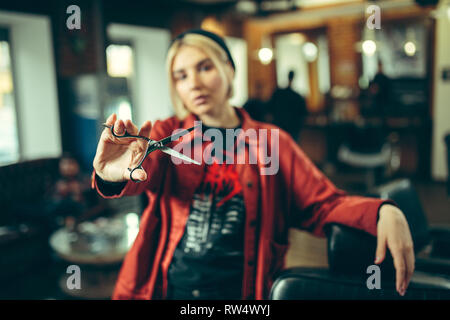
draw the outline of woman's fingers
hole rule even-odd
[[[396,289],[400,295],[404,295],[405,290],[404,285],[405,287],[406,273],[406,266],[405,259],[401,251],[402,250],[395,249],[397,250],[391,250],[392,256],[394,261],[394,265],[396,270]]]
[[[394,266],[396,270],[396,289],[400,295],[404,295],[409,284],[411,278],[414,271],[414,251],[405,249],[404,250],[396,249],[391,251],[394,262]],[[386,238],[382,234],[377,237],[378,244],[377,242],[376,257],[375,264],[379,264],[383,261],[385,257],[386,247]]]
[[[117,118],[116,114],[114,113],[110,115],[106,121],[105,124],[111,126],[114,124]]]
[[[115,113],[114,113],[110,115],[105,122],[105,125],[109,126],[113,126],[116,122],[117,121],[117,117]],[[109,139],[113,138],[113,135],[111,133],[111,129],[106,127],[105,127],[102,133],[103,140],[104,139]]]
[[[381,228],[378,228],[377,241],[376,255],[375,260],[375,264],[380,264],[384,260],[386,251],[386,237],[383,233]]]
[[[114,125],[114,133],[119,136],[124,134],[125,132],[125,125],[123,121],[123,120],[120,119],[116,120],[116,121]]]
[[[114,126],[113,130],[115,135],[119,136],[123,136],[127,131],[129,134],[136,135],[137,133],[137,129],[135,125],[129,120],[117,119],[116,114],[112,114],[106,121],[105,124],[109,126]],[[110,128],[105,128],[105,130],[102,134],[103,139],[106,141],[111,141],[115,144],[125,145],[130,143],[136,139],[132,138],[123,139],[119,137],[115,137],[112,133]],[[145,142],[142,146],[145,147]]]
[[[134,135],[144,136],[147,137],[147,135],[141,133],[142,129],[141,127],[141,131],[138,132],[138,129],[136,125],[135,126],[131,120],[126,120],[125,122],[125,126],[128,133]],[[144,139],[136,139],[137,142],[140,148],[140,150],[145,151],[147,148],[148,142]]]
[[[414,249],[412,248],[406,248],[405,256],[406,266],[406,272],[405,291],[409,285],[411,279],[415,269],[415,262]]]
[[[146,121],[141,128],[139,132],[140,137],[141,136],[146,136],[144,137],[150,138],[150,134],[152,127],[152,125],[150,121]]]
[[[117,115],[113,112],[108,118],[105,123],[106,125],[110,126],[114,125],[114,133],[119,136],[124,134],[126,130],[130,135],[141,135],[149,138],[150,131],[152,126],[150,121],[146,121],[138,133],[138,128],[134,125],[132,121],[128,119],[126,120],[117,119]],[[109,133],[111,129],[105,128]]]
[[[405,258],[401,250],[395,249],[396,250],[390,249],[394,261],[394,265],[396,272],[396,289],[399,294],[403,296],[406,289],[407,273],[407,265],[405,262]],[[385,256],[387,243],[387,239],[380,231],[377,237],[377,244],[375,264],[380,264],[384,260]]]
[[[131,120],[127,119],[125,122],[125,126],[128,133],[132,135],[138,135],[138,128],[133,124]]]

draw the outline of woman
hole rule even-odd
[[[101,136],[94,161],[93,185],[103,197],[111,198],[146,193],[150,201],[142,216],[140,231],[122,266],[112,299],[267,299],[275,273],[281,269],[288,246],[288,227],[298,227],[323,237],[325,225],[335,222],[363,230],[379,238],[375,263],[382,263],[388,246],[395,260],[397,292],[404,295],[414,269],[414,252],[409,228],[403,213],[394,205],[382,200],[347,195],[332,184],[312,163],[287,133],[274,126],[255,121],[242,109],[231,106],[228,101],[232,94],[232,82],[235,66],[228,48],[219,36],[203,30],[191,30],[178,36],[171,45],[167,57],[170,91],[177,116],[152,124],[147,120],[139,130],[131,121],[117,120],[115,113],[107,119],[107,125],[113,125],[117,136],[126,132],[146,136],[156,140],[170,135],[176,128],[191,128],[198,119],[202,122],[203,128],[242,129],[236,142],[223,150],[225,154],[235,150],[249,159],[252,143],[245,139],[246,131],[267,132],[279,140],[268,139],[269,153],[279,147],[280,153],[278,170],[272,174],[262,174],[265,164],[261,162],[238,164],[217,161],[200,164],[176,164],[164,153],[157,151],[150,154],[143,164],[143,170],[136,170],[130,174],[129,168],[134,168],[145,152],[146,144],[141,140],[115,138],[109,129],[105,129]],[[192,135],[177,143],[186,145],[193,140]],[[244,148],[238,149],[239,143],[244,143]],[[205,141],[202,150],[211,142]]]

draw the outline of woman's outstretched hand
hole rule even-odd
[[[142,139],[130,138],[118,138],[113,136],[110,128],[105,128],[102,133],[99,141],[95,157],[93,162],[93,166],[98,176],[105,181],[118,182],[126,181],[130,180],[130,172],[127,168],[135,168],[146,152],[148,142]],[[112,114],[106,121],[106,125],[110,126],[114,125],[114,133],[120,136],[124,134],[125,130],[132,135],[139,135],[149,137],[152,126],[151,121],[146,121],[138,133],[138,128],[133,124],[131,120],[117,120],[116,114]],[[147,180],[147,175],[144,170],[138,169],[133,172],[133,179],[143,181]]]
[[[402,211],[395,206],[388,204],[384,204],[380,209],[379,214],[379,218],[377,226],[377,246],[375,263],[379,264],[384,260],[387,246],[393,258],[396,271],[396,288],[399,294],[403,296],[405,293],[414,271],[415,265],[415,259],[412,239],[408,223]]]

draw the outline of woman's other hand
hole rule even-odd
[[[402,211],[398,208],[390,204],[383,204],[380,209],[379,214],[379,218],[377,226],[377,246],[375,263],[379,264],[384,260],[387,246],[393,258],[396,271],[396,289],[400,295],[404,295],[414,271],[415,265],[415,260],[412,237],[410,231],[407,221]]]

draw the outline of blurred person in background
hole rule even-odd
[[[269,103],[269,108],[273,123],[286,131],[297,141],[303,124],[304,119],[308,113],[305,99],[291,87],[296,73],[291,69],[288,74],[288,86],[285,88],[277,88],[273,93]]]
[[[378,69],[376,74],[372,80],[369,84],[368,93],[372,109],[372,114],[379,116],[383,118],[389,114],[390,105],[392,97],[392,82],[390,78],[384,73],[383,69],[383,65],[381,61],[378,61]]]

